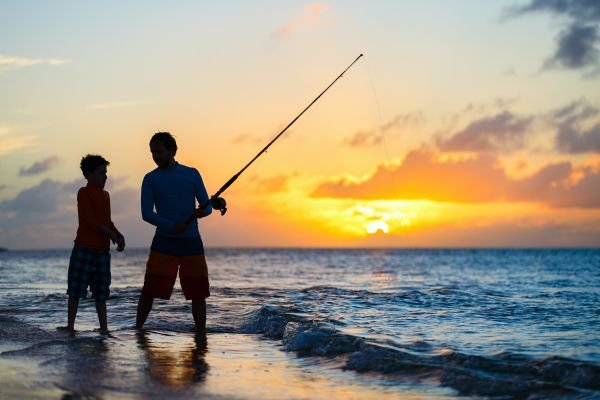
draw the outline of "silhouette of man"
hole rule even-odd
[[[179,164],[174,158],[177,151],[177,145],[174,137],[169,132],[158,132],[152,136],[149,144],[153,159],[158,167],[144,176],[142,185],[141,198],[141,207],[143,220],[157,227],[147,263],[143,289],[138,302],[136,328],[142,328],[152,308],[154,298],[169,299],[178,273],[185,298],[192,301],[192,313],[197,332],[206,333],[206,298],[210,296],[208,274],[203,245],[196,219],[208,216],[213,211],[210,205],[203,209],[196,208],[196,204],[209,204],[209,198],[201,177],[196,169]]]

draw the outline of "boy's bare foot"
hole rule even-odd
[[[73,334],[77,332],[75,330],[73,327],[65,326],[60,326],[55,329],[58,331],[65,332]]]

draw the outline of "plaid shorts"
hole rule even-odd
[[[104,300],[108,299],[110,293],[109,288],[111,281],[110,262],[111,256],[109,251],[89,248],[75,245],[71,254],[68,272],[68,287],[67,294],[72,297],[83,298],[87,298],[87,289],[89,285],[93,296],[97,300]]]

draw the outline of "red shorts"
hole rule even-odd
[[[206,261],[204,255],[178,256],[174,256],[155,251],[151,251],[147,264],[143,289],[142,293],[149,296],[164,299],[169,299],[179,270],[180,283],[186,300],[195,299],[203,299],[210,296],[208,274]]]

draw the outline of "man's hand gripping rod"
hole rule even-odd
[[[209,199],[208,203],[202,204],[198,207],[197,211],[186,220],[186,223],[190,223],[193,219],[198,217],[197,213],[206,208],[210,204],[215,209],[220,211],[223,216],[227,210],[225,199],[219,197],[228,187],[232,185],[245,170],[260,156],[289,128],[335,83],[339,79],[343,76],[345,72],[351,68],[364,54],[360,54],[332,83],[328,86],[299,114],[271,141],[250,160],[240,171],[233,176]]]

